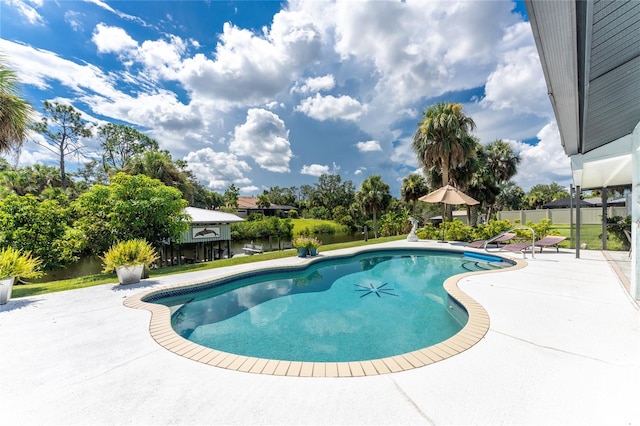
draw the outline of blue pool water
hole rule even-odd
[[[368,252],[345,258],[325,258],[303,269],[272,270],[203,285],[199,290],[181,290],[178,295],[162,294],[148,300],[168,306],[172,309],[172,326],[178,334],[198,344],[226,352],[261,358],[297,361],[336,362],[383,358],[431,346],[456,334],[467,321],[466,312],[444,291],[443,282],[450,276],[472,270],[490,269],[501,266],[500,258],[487,259],[440,251],[414,250],[386,250]]]

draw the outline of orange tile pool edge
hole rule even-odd
[[[350,362],[305,362],[264,359],[233,354],[205,347],[192,342],[175,333],[170,323],[170,311],[168,307],[142,301],[147,295],[160,291],[195,286],[205,282],[180,284],[143,292],[125,299],[124,305],[130,308],[148,310],[151,314],[149,330],[152,338],[162,347],[180,356],[197,362],[231,370],[268,375],[302,377],[360,377],[400,372],[422,367],[449,358],[465,351],[480,341],[487,333],[490,322],[489,315],[483,307],[459,288],[458,283],[466,277],[474,275],[512,271],[526,267],[527,262],[521,259],[508,259],[515,262],[513,266],[499,270],[471,272],[456,275],[449,278],[444,282],[444,287],[451,297],[463,306],[468,313],[469,317],[467,324],[455,335],[437,344],[418,350],[381,359]]]

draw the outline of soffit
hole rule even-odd
[[[553,107],[557,120],[564,149],[567,155],[583,154],[630,134],[640,119],[640,1],[606,1],[602,0],[572,1],[547,1],[525,0],[526,5]]]
[[[565,152],[569,155],[578,153],[579,123],[578,68],[576,22],[576,13],[574,1],[537,1],[527,0],[526,5],[528,14],[543,70],[550,100],[555,114]]]

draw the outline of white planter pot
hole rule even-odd
[[[15,281],[15,277],[11,277],[0,280],[0,305],[6,304],[11,297],[12,289],[13,285]]]
[[[119,284],[132,284],[140,282],[144,267],[143,263],[138,265],[130,266],[123,265],[116,268],[116,272],[118,277]]]

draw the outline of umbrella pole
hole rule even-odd
[[[442,229],[443,227],[442,234],[442,238],[441,242],[446,242],[445,238],[446,220],[446,203],[443,203],[442,212]]]

